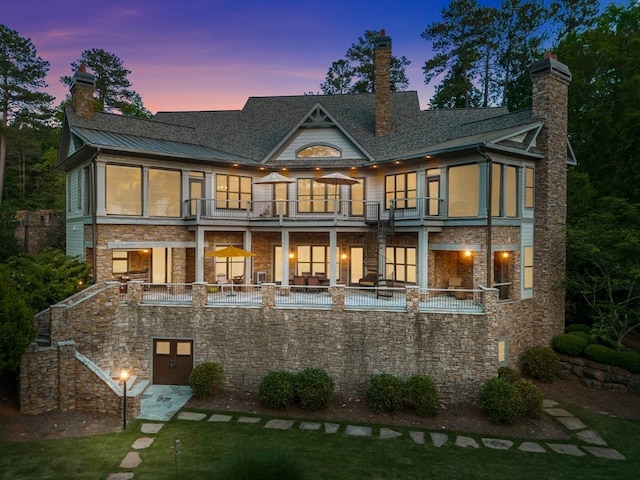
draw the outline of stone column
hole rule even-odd
[[[207,302],[207,282],[197,282],[192,285],[192,305],[195,307],[202,307],[206,306]]]
[[[63,411],[71,410],[75,409],[75,401],[76,393],[75,388],[76,374],[75,367],[76,363],[75,356],[75,342],[71,341],[58,342],[58,387],[59,409]]]

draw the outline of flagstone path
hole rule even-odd
[[[529,453],[541,453],[554,452],[558,454],[579,457],[593,456],[613,460],[625,460],[624,456],[615,449],[608,448],[605,440],[597,433],[567,411],[559,407],[557,402],[546,399],[544,403],[544,411],[555,419],[571,432],[574,442],[562,443],[526,440],[517,445],[518,450]],[[410,431],[409,436],[415,444],[427,444],[427,437],[435,448],[450,444],[463,448],[506,450],[516,447],[516,443],[511,440],[495,438],[481,438],[479,442],[474,438],[464,435],[435,432],[429,432],[428,438],[425,431]],[[348,436],[390,439],[401,437],[405,434],[388,427],[376,427],[347,424],[341,431],[341,424],[326,422],[300,421],[297,428],[327,434],[343,434]],[[152,446],[154,439],[151,435],[157,434],[165,423],[142,423],[141,430],[142,436],[134,441],[131,447],[133,451],[128,452],[118,467],[125,471],[108,475],[107,480],[127,480],[135,478],[135,469],[142,463],[138,451]],[[263,423],[262,417],[240,416],[235,419],[236,423],[254,424],[263,428],[278,430],[288,430],[296,427],[298,420],[284,419],[270,419]],[[205,420],[210,422],[233,423],[235,415],[217,414],[208,415],[201,412],[179,411],[177,420],[200,422]]]

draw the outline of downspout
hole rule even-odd
[[[96,161],[102,150],[98,148],[91,161],[92,168],[91,169],[91,180],[90,184],[91,192],[91,199],[92,203],[91,207],[92,227],[92,241],[93,245],[92,266],[94,284],[96,281],[97,267],[96,263],[97,241],[97,161]]]
[[[477,149],[479,155],[486,159],[487,165],[486,205],[487,212],[486,221],[486,246],[487,244],[486,259],[487,264],[486,273],[486,284],[487,288],[491,288],[491,282],[492,276],[491,272],[492,266],[492,194],[491,190],[492,188],[492,158],[481,149],[486,147],[486,143],[482,143],[482,148],[478,144]]]

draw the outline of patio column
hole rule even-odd
[[[195,264],[195,278],[196,282],[204,282],[204,230],[198,226],[195,232],[195,253],[196,257]]]
[[[337,277],[336,264],[338,259],[337,256],[337,231],[333,228],[330,232],[330,248],[329,271],[329,275],[330,285],[335,285],[337,281]]]
[[[417,283],[420,288],[428,288],[428,232],[425,227],[418,231],[417,264],[417,275],[418,273]]]
[[[289,258],[290,247],[289,242],[289,234],[288,230],[282,230],[281,234],[282,252],[281,258],[282,266],[282,286],[289,286],[289,279],[290,275],[289,266],[290,259]]]
[[[251,283],[252,263],[252,257],[246,257],[245,259],[244,274],[244,278],[242,283],[247,284]],[[244,249],[250,252],[252,251],[252,232],[248,230],[244,232]]]

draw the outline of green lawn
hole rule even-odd
[[[300,430],[298,421],[290,431],[262,429],[266,419],[259,425],[200,421],[170,420],[157,435],[152,447],[139,451],[143,463],[134,471],[137,479],[171,479],[220,478],[220,460],[239,449],[265,449],[276,447],[285,449],[300,460],[307,479],[449,479],[517,478],[522,479],[621,479],[636,478],[640,469],[640,421],[615,419],[567,406],[590,427],[598,431],[607,442],[627,458],[623,461],[600,459],[590,455],[580,458],[548,452],[539,454],[521,452],[516,448],[522,440],[514,440],[515,446],[505,452],[486,448],[464,449],[453,445],[454,434],[449,433],[451,441],[439,448],[432,446],[426,431],[426,445],[416,445],[409,436],[409,429],[392,427],[404,434],[399,438],[384,440],[377,438],[379,426],[374,426],[374,438],[346,436],[343,424],[337,434]],[[0,443],[0,479],[106,479],[109,474],[124,471],[119,466],[135,439],[146,435],[140,433],[141,421],[130,422],[127,432],[71,439],[36,442]],[[171,448],[176,437],[182,442],[177,464],[172,463]],[[482,436],[471,434],[478,442]]]

